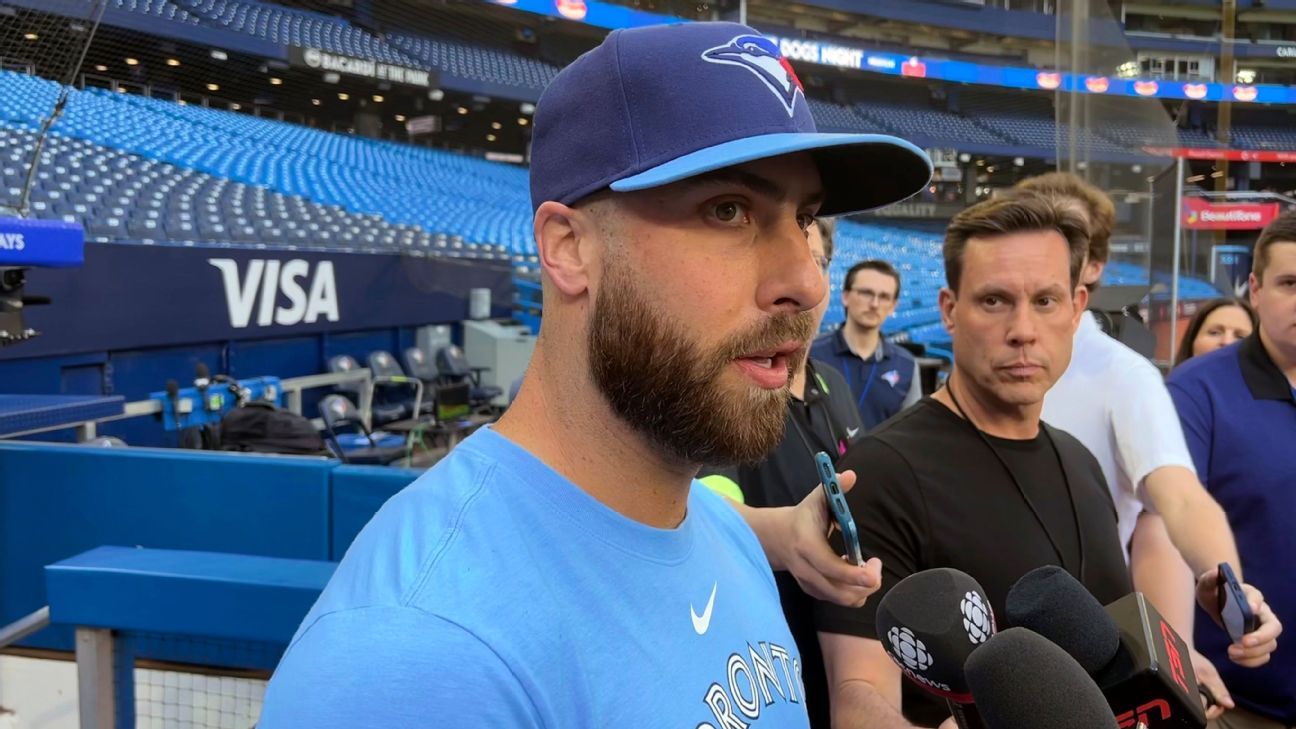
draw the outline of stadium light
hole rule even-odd
[[[500,122],[496,121],[491,123],[491,128],[495,130],[499,130],[502,128],[502,124]]]
[[[401,114],[396,114],[394,117],[397,122],[405,122],[407,118],[405,115]]]
[[[282,85],[283,81],[281,78],[275,77],[271,77],[268,82],[272,85]]]
[[[344,92],[339,92],[338,95],[339,100],[346,101],[350,98],[348,93]]]
[[[373,94],[372,98],[375,103],[380,103],[384,102],[384,96],[377,94]]]
[[[221,50],[214,49],[210,51],[210,57],[215,60],[224,61],[228,59],[227,53]]]
[[[465,106],[459,106],[456,111],[461,115],[466,115],[470,112]]]
[[[213,92],[219,91],[220,88],[218,84],[214,83],[209,83],[205,85],[207,90]]]
[[[522,114],[529,115],[533,114],[535,111],[535,105],[530,103],[522,103],[520,106],[520,111]]]
[[[519,117],[517,121],[519,125],[524,126],[526,126],[529,122],[528,118],[523,117]]]
[[[128,57],[123,60],[129,66],[134,66],[139,64],[139,60],[132,57]]]
[[[1025,163],[1025,159],[1022,157],[1016,157],[1013,161],[1014,166],[1019,167],[1023,167]]]
[[[971,161],[971,155],[967,153],[961,153],[958,158],[961,163],[967,163]]]
[[[229,106],[231,110],[237,111],[241,109],[241,104],[237,103],[233,103]]]
[[[495,142],[497,139],[496,135],[492,134],[487,134],[486,137],[487,141],[491,142]]]
[[[38,34],[32,32],[24,33],[24,37],[26,40],[33,41],[38,40],[39,38]]]
[[[435,101],[441,101],[445,96],[444,92],[440,89],[432,89],[428,91],[428,99]]]
[[[93,66],[97,72],[107,72],[109,68],[105,65],[100,64]]]
[[[1254,69],[1240,69],[1237,71],[1236,78],[1237,82],[1243,84],[1251,84],[1255,82],[1257,73]]]
[[[1143,169],[1141,165],[1136,164],[1131,166],[1131,172],[1134,174],[1140,174]]]
[[[321,99],[316,98],[312,98],[311,101],[312,105],[316,106],[320,106],[322,103]]]
[[[177,67],[181,65],[181,63],[178,59],[174,58],[168,58],[165,62],[167,66],[173,67]]]

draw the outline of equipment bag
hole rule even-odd
[[[222,418],[220,428],[220,446],[222,450],[309,455],[327,455],[328,451],[326,444],[310,421],[302,416],[276,408],[273,404],[262,402],[250,402],[229,412]]]

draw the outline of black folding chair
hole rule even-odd
[[[491,369],[486,367],[470,367],[461,348],[451,344],[438,350],[436,361],[439,380],[446,384],[465,382],[470,384],[470,398],[474,409],[485,406],[491,406],[492,401],[504,393],[501,387],[481,384],[481,373]]]
[[[367,465],[386,465],[405,458],[406,447],[402,439],[399,445],[384,441],[396,436],[370,430],[365,424],[360,412],[350,400],[343,395],[333,394],[325,397],[319,402],[319,414],[324,423],[327,438],[335,454],[343,463]],[[348,433],[357,433],[363,436],[360,447],[345,447],[340,436]]]

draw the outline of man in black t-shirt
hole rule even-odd
[[[1086,221],[1070,202],[1052,197],[1026,196],[1009,201],[991,200],[956,215],[947,230],[944,253],[948,287],[939,294],[942,319],[952,337],[955,366],[947,387],[867,435],[838,462],[838,470],[855,469],[860,483],[847,495],[866,554],[883,560],[883,587],[863,608],[851,609],[815,602],[812,610],[790,619],[794,632],[812,624],[824,653],[833,728],[868,727],[938,726],[950,716],[946,706],[906,681],[902,696],[902,671],[886,656],[874,623],[880,597],[905,576],[930,568],[954,566],[979,580],[1000,616],[1008,588],[1027,571],[1046,564],[1060,565],[1081,580],[1100,602],[1107,603],[1131,591],[1117,530],[1115,511],[1098,463],[1078,440],[1039,421],[1044,395],[1069,364],[1073,335],[1088,299],[1078,280],[1087,244]]]

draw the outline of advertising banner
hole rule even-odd
[[[1198,198],[1185,197],[1183,205],[1183,216],[1184,228],[1192,230],[1246,230],[1263,228],[1281,213],[1279,203],[1214,203]]]
[[[51,304],[26,308],[26,324],[42,334],[17,346],[0,348],[0,359],[105,351],[228,340],[268,338],[314,333],[446,323],[467,319],[469,290],[490,288],[497,315],[505,315],[512,298],[511,264],[502,260],[448,259],[395,254],[255,250],[236,248],[87,244],[84,265],[78,268],[33,268],[28,271],[27,294],[51,298]]]

